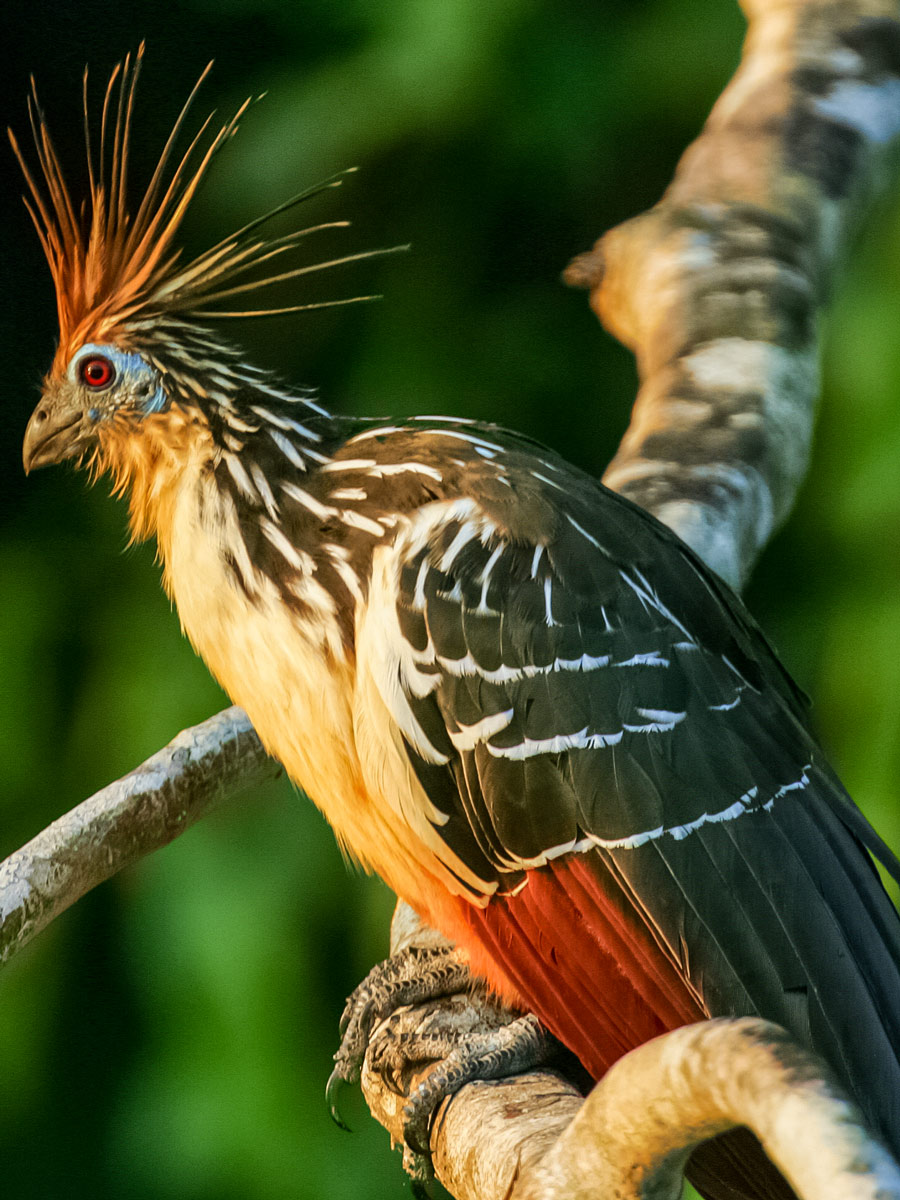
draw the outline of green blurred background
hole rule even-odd
[[[412,252],[316,278],[293,291],[294,301],[379,291],[381,303],[278,319],[236,331],[253,358],[296,382],[317,383],[328,406],[368,413],[446,412],[504,421],[552,444],[584,467],[602,469],[624,428],[635,382],[632,357],[600,331],[583,298],[560,285],[559,270],[604,229],[654,202],[737,61],[743,22],[730,0],[193,0],[188,3],[7,1],[2,20],[4,117],[23,133],[28,73],[35,72],[51,126],[76,183],[82,179],[79,105],[82,64],[91,62],[95,96],[114,61],[145,36],[149,46],[137,121],[136,172],[145,171],[206,59],[217,63],[197,110],[232,111],[247,94],[268,91],[209,180],[186,235],[196,250],[317,178],[350,164],[362,169],[343,191],[313,202],[309,220],[351,217],[355,227],[325,252],[412,242]],[[0,974],[0,1177],[8,1196],[148,1200],[267,1200],[404,1195],[399,1159],[353,1095],[346,1104],[357,1135],[344,1136],[327,1119],[322,1098],[343,998],[385,949],[391,898],[377,882],[348,873],[320,817],[285,784],[235,802],[167,849],[83,900]],[[0,550],[0,855],[13,850],[55,817],[226,703],[188,647],[158,583],[152,548],[125,549],[125,508],[66,469],[22,477],[20,439],[54,346],[55,314],[50,282],[6,154],[0,226],[3,301]],[[816,703],[820,730],[853,793],[894,846],[899,844],[900,605],[898,587],[900,422],[894,412],[900,376],[900,205],[876,213],[835,298],[825,359],[825,390],[813,471],[791,522],[770,547],[749,591],[749,602]]]

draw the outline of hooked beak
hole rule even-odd
[[[79,453],[82,448],[80,436],[84,421],[84,413],[70,408],[58,410],[42,401],[32,415],[26,428],[23,445],[23,464],[26,475],[36,468],[61,462]]]

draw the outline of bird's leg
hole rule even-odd
[[[471,1081],[504,1078],[547,1062],[560,1048],[533,1015],[517,1013],[495,1002],[472,976],[458,952],[449,946],[404,949],[374,968],[349,998],[341,1022],[342,1038],[326,1093],[334,1119],[343,1126],[334,1101],[340,1082],[357,1082],[368,1050],[368,1066],[396,1093],[409,1098],[404,1113],[405,1166],[415,1178],[424,1179],[430,1165],[430,1125],[441,1102]],[[409,1006],[442,999],[442,1006],[426,1015],[409,1011]],[[475,992],[484,1002],[478,1006],[478,1028],[474,1028],[470,1000]],[[427,1062],[435,1064],[424,1078],[414,1082]]]

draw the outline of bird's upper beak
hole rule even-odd
[[[66,405],[52,405],[43,399],[32,415],[26,428],[23,446],[23,464],[26,475],[36,468],[60,462],[79,453],[82,448],[81,437],[85,419],[83,411]]]

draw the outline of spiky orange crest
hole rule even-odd
[[[135,212],[127,208],[129,154],[135,97],[145,45],[114,68],[106,88],[100,123],[99,155],[95,162],[90,133],[87,69],[84,74],[83,101],[89,196],[79,208],[73,203],[32,82],[29,115],[44,187],[36,181],[11,129],[7,132],[31,194],[24,199],[40,238],[54,280],[61,336],[53,370],[62,371],[74,351],[87,341],[110,342],[138,321],[145,325],[165,316],[212,319],[271,315],[370,299],[366,297],[228,312],[208,307],[224,299],[244,294],[308,273],[389,251],[366,251],[249,280],[248,273],[297,248],[303,238],[320,230],[347,226],[345,220],[318,224],[272,239],[257,234],[264,222],[324,190],[339,185],[344,172],[295,195],[183,265],[175,239],[191,203],[214,158],[232,136],[252,101],[248,100],[210,137],[211,113],[178,158],[176,147],[187,116],[212,63],[205,68],[182,108]]]

